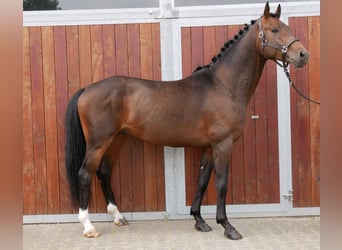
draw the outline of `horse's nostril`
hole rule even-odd
[[[307,54],[303,51],[300,51],[300,57],[304,58],[306,55]]]

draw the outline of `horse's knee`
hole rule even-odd
[[[91,183],[91,178],[92,180],[91,174],[85,169],[87,168],[82,167],[78,172],[78,178],[80,185],[87,185]]]

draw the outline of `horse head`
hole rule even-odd
[[[269,3],[267,2],[265,6],[264,12],[262,17],[258,20],[259,24],[259,38],[257,44],[258,49],[259,47],[259,52],[264,58],[283,61],[285,63],[291,63],[297,68],[303,67],[307,62],[309,58],[309,52],[305,48],[303,44],[296,38],[294,36],[287,25],[280,20],[281,10],[280,3],[274,13],[270,13]]]

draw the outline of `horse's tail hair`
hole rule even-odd
[[[67,107],[65,121],[65,133],[66,137],[65,142],[65,162],[67,178],[68,179],[71,195],[72,200],[75,207],[79,204],[79,189],[78,172],[82,165],[85,154],[86,146],[85,139],[81,125],[77,107],[78,99],[85,89],[81,89],[75,93],[69,102]]]

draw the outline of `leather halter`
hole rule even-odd
[[[285,63],[287,67],[288,62],[287,64],[285,60],[286,58],[286,54],[290,46],[297,41],[299,41],[299,39],[295,38],[290,39],[287,43],[286,45],[281,46],[277,44],[273,44],[269,42],[266,38],[262,28],[262,22],[260,17],[259,22],[259,30],[260,28],[259,38],[262,39],[261,43],[262,49],[267,46],[272,48],[280,50],[282,54],[282,59],[284,65]],[[274,60],[278,65],[282,66],[283,65],[279,64],[274,58]]]
[[[290,64],[286,62],[286,56],[288,49],[291,45],[297,41],[299,41],[299,39],[295,38],[290,39],[287,43],[286,45],[281,46],[277,44],[273,44],[268,41],[265,37],[265,33],[263,31],[261,17],[259,20],[259,27],[260,31],[259,34],[259,38],[262,39],[261,44],[262,50],[267,46],[276,49],[280,50],[282,54],[282,64],[280,63],[275,59],[273,59],[278,65],[284,69],[285,74],[288,79],[290,86],[292,86],[297,92],[297,93],[305,99],[316,104],[320,105],[320,102],[313,100],[302,93],[299,89],[293,82],[290,76],[290,74],[288,68],[288,64]]]

